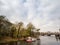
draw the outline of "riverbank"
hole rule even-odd
[[[1,37],[0,43],[5,43],[15,41],[26,41],[30,39],[27,37],[23,38],[25,37],[18,38],[14,38],[8,37],[3,37],[2,39]],[[39,38],[31,37],[32,40],[30,41],[34,41],[38,39]]]
[[[2,39],[1,37],[0,43],[5,43],[13,41],[17,41],[20,40],[21,41],[25,39],[23,38],[15,38],[7,37],[3,37]]]

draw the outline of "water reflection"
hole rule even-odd
[[[37,41],[31,42],[21,41],[19,45],[40,45],[40,40],[35,40]]]
[[[40,45],[40,43],[41,45],[40,40],[38,40],[36,41],[31,43],[31,45]]]
[[[31,42],[21,41],[17,42],[17,45],[40,45],[40,40],[36,40],[35,42]]]
[[[39,39],[37,42],[37,45],[41,45],[41,43]]]
[[[60,39],[60,35],[58,34],[56,34],[55,37],[58,42]]]
[[[59,44],[60,45],[60,43],[59,38],[58,38],[55,36],[42,36],[41,35],[40,40],[35,40],[37,41],[31,42],[22,41],[18,41],[12,42],[14,41],[7,43],[0,43],[0,45],[58,45]],[[55,41],[55,39],[56,39],[56,40]]]
[[[35,42],[31,42],[21,41],[12,42],[6,43],[0,43],[0,45],[40,45],[40,40],[36,40]]]

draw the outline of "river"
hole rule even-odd
[[[14,42],[6,43],[1,43],[0,45],[60,45],[60,41],[55,38],[55,36],[40,36],[40,40],[36,40],[35,42],[30,42],[30,43],[23,41]]]

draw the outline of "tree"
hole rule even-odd
[[[3,25],[4,19],[5,21],[5,16],[0,16],[0,31]]]
[[[10,32],[9,29],[12,24],[12,22],[11,24],[5,16],[0,16],[0,36],[7,36],[9,33]]]
[[[36,28],[35,27],[32,23],[29,23],[27,26],[27,31],[29,32],[29,36],[32,36],[32,30]]]
[[[23,22],[19,22],[21,23],[18,23],[18,37],[17,35],[18,39],[20,36],[20,32],[23,27]]]
[[[40,34],[39,30],[41,29],[37,29],[37,36],[41,35]]]
[[[12,38],[17,38],[17,31],[15,26],[14,24],[11,28],[11,33],[10,33]]]

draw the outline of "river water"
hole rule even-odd
[[[40,40],[36,40],[35,42],[28,42],[30,43],[23,41],[13,42],[5,43],[1,43],[0,45],[60,45],[60,41],[55,38],[55,36],[40,36]]]

